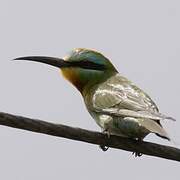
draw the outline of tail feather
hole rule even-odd
[[[161,134],[155,133],[156,135],[160,137],[168,140],[168,141],[172,141],[171,140],[169,137],[160,135]]]
[[[164,138],[168,140],[170,140],[170,137],[169,136],[162,126],[158,123],[156,122],[158,121],[154,121],[149,119],[143,119],[139,121],[141,125],[151,132],[156,134],[158,136]]]

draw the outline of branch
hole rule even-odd
[[[93,144],[100,145],[105,145],[105,146],[124,150],[134,152],[139,152],[143,154],[149,155],[177,161],[180,161],[180,149],[163,145],[147,142],[138,142],[135,140],[130,139],[111,135],[109,139],[106,135],[105,135],[101,133],[87,130],[78,128],[71,127],[59,124],[50,123],[45,121],[18,116],[0,112],[0,125],[2,125],[20,129],[22,129],[35,132],[40,133],[66,138],[74,140],[81,141]]]

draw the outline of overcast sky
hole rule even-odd
[[[72,48],[81,47],[96,49],[111,59],[117,69],[149,94],[159,107],[162,113],[175,117],[178,121],[174,122],[166,121],[164,125],[169,133],[173,137],[176,144],[180,143],[180,73],[180,1],[170,0],[153,0],[149,1],[141,0],[113,0],[109,1],[99,0],[92,0],[88,1],[82,0],[28,0],[0,0],[0,111],[46,120],[51,122],[60,123],[93,130],[100,130],[86,110],[82,99],[78,91],[69,83],[65,81],[57,69],[46,65],[30,62],[16,62],[10,61],[15,57],[31,55],[44,55],[62,57],[66,55]],[[150,180],[154,179],[173,180],[179,179],[179,163],[144,155],[139,158],[133,157],[130,152],[112,149],[104,153],[97,146],[80,142],[0,126],[0,179],[7,180],[44,180],[75,179],[84,180],[101,179],[105,180],[114,179],[142,179]],[[146,140],[162,144],[175,145],[151,134]]]

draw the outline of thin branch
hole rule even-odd
[[[180,161],[180,149],[163,145],[147,142],[138,142],[135,140],[130,139],[116,136],[112,136],[109,138],[105,135],[101,133],[87,130],[78,128],[70,127],[65,125],[50,123],[46,121],[36,120],[38,119],[32,119],[24,117],[13,115],[1,112],[0,115],[0,125],[2,125],[25,130],[51,135],[85,142],[98,145],[104,145],[110,147],[124,150],[134,152],[139,152],[143,154],[149,155],[177,161]]]

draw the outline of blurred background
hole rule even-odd
[[[179,99],[180,87],[179,79],[180,75],[180,1],[156,0],[146,1],[140,0],[132,1],[114,0],[110,1],[96,0],[87,1],[81,0],[72,1],[68,0],[33,0],[29,1],[25,0],[0,0],[0,111],[33,118],[37,118],[51,122],[64,124],[94,130],[100,130],[85,108],[84,103],[78,91],[64,79],[56,68],[41,64],[29,62],[15,62],[10,60],[19,56],[36,55],[43,55],[59,57],[64,57],[72,48],[81,47],[96,49],[112,60],[117,69],[149,94],[159,107],[161,112],[176,118],[177,122],[165,121],[163,124],[175,142],[168,142],[154,135],[149,135],[145,140],[178,147],[180,143],[180,103]],[[64,178],[69,179],[89,180],[96,179],[144,179],[148,180],[157,179],[179,179],[179,163],[144,155],[137,159],[128,152],[114,149],[110,149],[104,153],[97,146],[80,142],[0,126],[0,170],[1,168],[0,179],[30,180],[34,179],[53,180]]]

